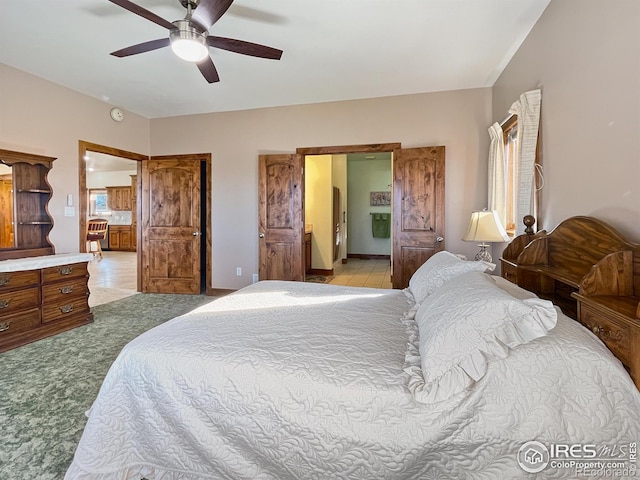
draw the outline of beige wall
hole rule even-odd
[[[608,222],[634,241],[640,240],[640,0],[553,0],[496,83],[493,89],[493,121],[502,121],[510,105],[524,91],[540,87],[542,91],[541,130],[542,159],[545,185],[542,191],[541,226],[550,230],[565,218],[576,215],[591,215]]]
[[[110,105],[7,66],[0,64],[0,148],[57,157],[48,178],[54,192],[48,208],[54,219],[54,225],[50,237],[58,253],[78,252],[79,246],[78,205],[78,141],[83,140],[143,154],[149,154],[149,120],[127,112],[125,122],[115,123],[109,116]],[[76,217],[64,217],[65,198],[69,193],[73,194],[76,211]]]
[[[311,269],[329,270],[333,269],[332,227],[332,155],[310,155],[305,157],[305,224],[313,225],[312,240],[312,256]]]
[[[491,119],[491,88],[372,99],[165,118],[151,120],[152,155],[211,152],[213,161],[213,229],[213,288],[238,288],[251,283],[251,274],[258,270],[257,202],[257,167],[259,154],[294,152],[299,147],[399,142],[405,147],[446,145],[446,249],[473,256],[478,247],[461,241],[471,211],[486,206],[486,162],[488,143],[486,131]],[[237,266],[243,267],[243,277],[235,277]]]
[[[392,247],[391,238],[373,238],[372,233],[372,218],[371,213],[392,213],[392,206],[370,206],[370,191],[391,191],[390,184],[392,184],[392,161],[389,157],[381,159],[358,159],[348,158],[348,187],[349,191],[348,216],[348,254],[391,255]]]

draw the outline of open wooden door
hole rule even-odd
[[[393,165],[394,198],[393,213],[393,259],[392,282],[394,288],[405,288],[414,272],[433,254],[444,249],[445,147],[437,146],[394,150]]]
[[[282,154],[278,155],[259,155],[259,280],[285,280],[304,281],[305,270],[304,259],[304,156],[299,154]]]
[[[141,291],[149,293],[170,293],[199,294],[201,290],[201,244],[202,239],[201,220],[201,161],[190,155],[163,157],[153,157],[149,160],[142,162],[142,183],[140,203],[142,224],[141,283]]]

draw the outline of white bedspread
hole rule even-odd
[[[640,396],[619,363],[594,336],[571,320],[561,317],[551,335],[515,349],[507,359],[492,363],[486,376],[454,404],[426,405],[415,402],[407,388],[407,376],[403,371],[408,335],[401,316],[410,307],[403,292],[291,282],[260,282],[148,331],[125,347],[109,372],[88,417],[88,424],[65,479],[245,479],[249,480],[356,479],[425,479],[574,478],[564,470],[547,470],[538,476],[524,473],[516,463],[516,454],[523,442],[619,444],[640,440]]]

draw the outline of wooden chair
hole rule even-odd
[[[94,256],[97,255],[102,259],[102,251],[100,243],[100,240],[105,239],[108,227],[108,220],[100,218],[87,220],[87,232],[86,237],[87,247],[86,245],[87,252],[94,252]],[[91,247],[94,242],[96,246],[95,252]]]

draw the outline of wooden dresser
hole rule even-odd
[[[91,322],[93,317],[88,304],[89,291],[87,263],[93,258],[90,253],[55,255],[0,261],[0,352],[8,350]]]
[[[520,236],[506,249],[501,260],[503,277],[540,296],[551,300],[562,309],[566,315],[577,320],[601,339],[629,371],[636,385],[640,388],[640,245],[629,242],[618,232],[606,223],[591,217],[573,217],[564,221],[548,234],[542,232],[525,243]]]

